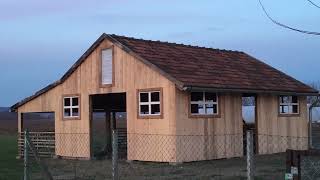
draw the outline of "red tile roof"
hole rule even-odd
[[[280,71],[260,61],[245,53],[237,51],[231,51],[208,48],[172,43],[165,42],[144,40],[114,35],[110,36],[144,59],[155,65],[181,83],[186,87],[190,86],[195,87],[201,87],[221,89],[253,90],[268,91],[290,92],[301,93],[315,93],[317,91]]]
[[[115,35],[102,34],[96,41],[76,62],[63,76],[62,78],[12,106],[11,109],[15,110],[19,107],[64,82],[99,45],[103,40],[108,39],[129,53],[133,55],[174,82],[180,89],[199,88],[208,88],[226,91],[256,92],[288,93],[315,94],[319,92],[297,80],[246,54],[242,52],[222,50],[195,46],[164,42],[138,39]]]

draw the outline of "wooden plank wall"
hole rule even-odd
[[[278,101],[278,96],[274,95],[266,94],[259,94],[257,100],[258,136],[258,148],[259,154],[267,154],[280,152],[284,152],[287,148],[295,150],[302,150],[308,148],[308,121],[307,104],[306,97],[299,97],[300,107],[300,115],[296,116],[279,116],[278,113],[279,106]]]
[[[190,161],[204,160],[226,158],[235,157],[239,157],[243,155],[243,146],[242,109],[242,94],[233,94],[223,93],[219,95],[219,100],[221,117],[217,118],[209,118],[189,117],[189,93],[176,90],[176,101],[177,105],[176,122],[177,144],[177,161],[181,162]]]

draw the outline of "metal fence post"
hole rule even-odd
[[[29,147],[28,149],[28,138],[29,134],[28,130],[25,130],[24,133],[24,180],[29,180],[29,176],[28,167],[29,164],[28,159],[29,152],[28,151]]]
[[[308,149],[312,149],[313,148],[312,135],[312,120],[313,122],[312,117],[312,109],[313,109],[311,105],[309,108],[309,134],[308,145]]]
[[[119,179],[118,172],[118,134],[117,130],[113,129],[115,130],[112,130],[112,176],[113,180],[117,180]]]
[[[254,168],[253,162],[254,164],[254,159],[253,142],[253,132],[252,130],[248,130],[246,134],[247,141],[247,145],[246,150],[247,148],[247,179],[249,180],[253,180],[254,178],[254,173],[253,166]]]

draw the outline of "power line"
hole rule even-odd
[[[320,6],[315,3],[311,0],[306,0],[309,2],[314,6],[318,8],[320,8]]]
[[[262,9],[269,20],[270,20],[275,24],[284,28],[285,28],[298,32],[307,34],[316,35],[320,35],[320,32],[315,32],[303,30],[291,27],[287,25],[281,23],[272,18],[266,10],[261,1],[262,0],[258,0]]]

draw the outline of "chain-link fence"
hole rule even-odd
[[[287,159],[287,152],[286,154],[287,149],[298,150],[308,150],[308,137],[298,136],[271,135],[265,134],[257,134],[256,137],[254,151],[255,149],[254,162],[254,175],[256,179],[285,179],[285,174],[287,166],[286,167]]]
[[[246,177],[246,162],[243,153],[243,134],[223,134],[201,135],[176,135],[154,134],[128,133],[128,156],[127,154],[128,163],[120,162],[119,165],[119,173],[120,179],[242,179]]]
[[[301,159],[301,179],[306,180],[316,180],[320,179],[320,156],[318,155],[314,155],[312,156],[302,156]]]
[[[104,179],[112,179],[112,161],[108,158],[112,155],[106,155],[102,158],[99,159],[91,158],[90,149],[90,137],[88,133],[53,133],[53,137],[50,138],[39,136],[40,133],[32,132],[34,133],[29,133],[25,132],[25,135],[21,137],[27,143],[23,143],[23,148],[20,148],[19,153],[24,157],[25,165],[25,175],[31,180],[53,179],[66,180],[70,179],[74,180],[79,179],[83,180]],[[48,141],[54,139],[54,154],[48,155],[52,150],[52,146],[50,146],[44,141]],[[27,149],[27,155],[25,153]]]
[[[291,176],[291,179],[296,180],[315,180],[320,179],[320,170],[319,172],[320,166],[320,150],[310,149],[312,150],[287,150],[287,174]]]
[[[30,143],[27,143],[29,150],[26,160],[26,168],[29,179],[45,179],[50,176],[54,179],[158,179],[220,179],[224,180],[253,179],[265,180],[276,179],[284,179],[287,168],[287,158],[285,153],[287,149],[299,150],[308,150],[308,137],[303,137],[257,134],[250,131],[244,133],[232,134],[188,135],[151,134],[131,133],[127,133],[126,148],[121,148],[123,145],[120,135],[115,130],[112,136],[112,147],[94,146],[91,142],[90,134],[86,133],[53,133],[54,138],[47,138],[42,139],[41,136],[29,134],[27,139]],[[44,143],[38,143],[47,140],[54,140],[54,156],[43,156],[39,152],[52,151],[52,147]],[[301,164],[305,167],[316,166],[312,158],[307,158],[302,158]],[[23,148],[20,149],[20,154],[24,156],[26,146],[22,142]],[[96,147],[95,151],[91,150]]]

